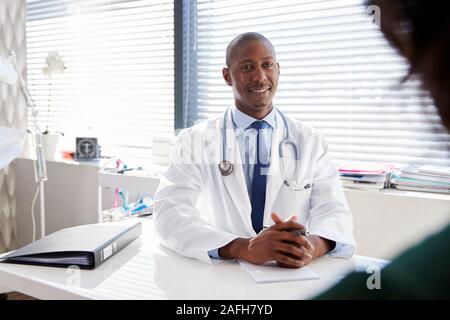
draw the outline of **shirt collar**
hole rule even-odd
[[[232,113],[232,119],[236,127],[242,130],[246,130],[253,122],[258,121],[258,119],[256,119],[246,114],[241,111],[236,107],[233,107],[231,111]],[[271,129],[276,128],[275,117],[275,108],[272,108],[271,112],[264,117],[262,120],[266,121],[271,127]]]

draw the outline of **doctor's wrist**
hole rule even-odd
[[[317,258],[326,254],[330,251],[335,247],[335,242],[319,236],[315,235],[311,235],[307,236],[308,240],[312,243],[315,249],[313,253],[313,259]]]
[[[219,256],[226,259],[240,259],[245,260],[246,254],[247,251],[248,253],[249,239],[241,238],[237,238],[232,241],[226,245],[220,248],[219,249]]]

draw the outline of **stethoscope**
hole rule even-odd
[[[284,136],[282,140],[279,144],[279,151],[282,174],[284,185],[296,191],[300,191],[305,190],[311,188],[312,184],[309,179],[299,180],[299,171],[300,153],[298,148],[296,144],[289,136],[289,129],[288,125],[287,120],[283,113],[276,109],[282,118],[284,123]],[[231,174],[234,170],[234,165],[230,162],[226,160],[227,139],[226,132],[226,126],[228,118],[228,113],[230,112],[230,108],[228,108],[224,115],[223,119],[222,130],[223,145],[222,152],[222,160],[219,164],[219,168],[222,176],[227,176]],[[292,148],[295,159],[294,175],[296,178],[295,180],[291,180],[287,179],[287,170],[285,165],[284,154],[284,150],[285,146]]]

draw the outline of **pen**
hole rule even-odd
[[[294,233],[298,236],[308,236],[309,234],[310,233],[306,230],[288,229],[290,230],[286,230],[286,231]]]
[[[306,230],[290,229],[284,231],[295,233],[298,236],[308,236],[309,234],[310,233]],[[265,229],[271,227],[267,225],[266,225],[262,227]]]

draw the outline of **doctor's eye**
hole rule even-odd
[[[253,69],[252,65],[242,65],[240,68],[241,71],[247,72],[252,70]]]

